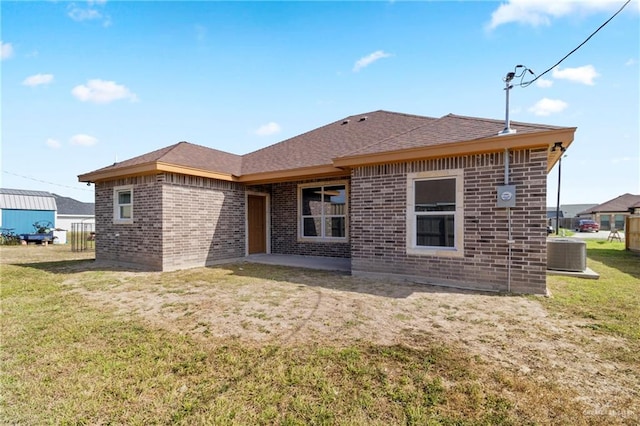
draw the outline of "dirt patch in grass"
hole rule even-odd
[[[74,254],[56,246],[0,249],[3,264],[27,264],[22,272],[13,271],[13,281],[25,280],[25,288],[12,284],[13,291],[26,293],[14,299],[5,286],[2,296],[7,300],[27,300],[36,313],[42,305],[51,313],[41,312],[34,330],[44,330],[36,348],[51,346],[59,351],[45,350],[40,358],[24,363],[25,370],[16,377],[45,373],[53,376],[32,379],[34,388],[76,395],[61,405],[59,418],[75,419],[90,408],[78,406],[78,395],[108,395],[126,405],[149,392],[176,388],[165,396],[174,413],[155,410],[155,416],[169,416],[177,423],[194,421],[196,413],[220,414],[219,405],[234,398],[225,390],[228,382],[238,387],[232,396],[271,398],[260,418],[278,420],[279,405],[288,399],[294,413],[306,412],[310,420],[340,415],[331,401],[341,392],[356,393],[362,388],[362,401],[340,407],[349,411],[355,406],[390,404],[387,415],[403,405],[408,412],[426,406],[424,401],[408,401],[417,395],[434,399],[433,406],[455,414],[476,401],[478,414],[491,407],[491,418],[474,418],[480,424],[548,423],[567,424],[634,424],[640,416],[640,368],[637,355],[640,347],[632,332],[622,337],[598,327],[592,307],[586,304],[576,311],[574,301],[559,298],[554,304],[542,298],[488,294],[419,285],[367,280],[336,273],[246,263],[165,273],[148,273],[99,269],[90,261],[92,253]],[[62,363],[54,357],[69,358],[65,368],[86,368],[96,362],[105,378],[117,371],[119,380],[95,380],[97,389],[85,389],[86,383],[79,380],[78,389],[54,388],[56,366]],[[424,366],[413,368],[411,362],[425,363],[432,356],[448,365],[446,374],[413,378]],[[51,302],[27,295],[40,289],[40,277],[56,277]],[[6,321],[5,333],[28,339],[19,321]],[[142,373],[135,368],[146,343],[149,349]],[[229,412],[227,419],[255,405],[253,399]],[[161,398],[147,395],[148,406],[166,406]],[[259,374],[281,374],[282,381],[270,382]],[[221,380],[220,392],[212,396],[209,384]],[[385,394],[365,392],[374,382]],[[512,421],[500,415],[515,412],[524,413]],[[105,418],[134,419],[108,411]],[[352,388],[345,384],[345,376],[361,384]],[[51,404],[58,397],[43,395],[41,401]],[[49,341],[49,335],[64,337],[68,342]],[[96,400],[95,412],[101,412],[104,400]],[[63,307],[66,300],[73,300],[74,311]],[[236,373],[226,372],[234,363],[240,363]],[[558,290],[568,283],[552,281]],[[85,311],[91,311],[94,323],[89,323]],[[217,423],[214,418],[201,419],[201,423]],[[184,384],[168,382],[184,376]],[[96,415],[86,415],[90,422],[98,422]],[[24,320],[36,318],[30,313],[24,313]],[[381,417],[372,423],[390,423]],[[442,347],[446,355],[433,353]],[[333,365],[337,372],[324,372]],[[185,380],[194,377],[196,385]],[[24,399],[33,396],[25,390]],[[57,314],[59,322],[49,320]],[[200,404],[210,409],[199,411]]]
[[[427,347],[435,341],[455,347],[490,364],[497,374],[504,372],[531,379],[538,383],[554,383],[570,392],[586,407],[585,415],[613,417],[625,421],[640,416],[637,405],[640,386],[640,370],[637,365],[616,362],[603,353],[614,349],[622,353],[637,350],[627,340],[598,332],[589,327],[589,321],[558,315],[550,315],[538,299],[516,296],[504,296],[417,285],[367,280],[335,273],[244,263],[216,268],[206,268],[168,273],[109,272],[94,281],[84,274],[75,274],[63,284],[71,291],[81,295],[97,306],[112,309],[123,317],[136,316],[152,325],[199,339],[230,339],[251,346],[351,345],[355,342],[387,346],[400,345],[418,349]]]

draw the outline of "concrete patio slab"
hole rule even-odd
[[[324,257],[318,256],[284,255],[280,254],[252,254],[243,259],[247,262],[306,268],[313,269],[347,272],[351,272],[351,260],[347,258]]]
[[[599,274],[587,267],[584,271],[577,272],[573,271],[547,270],[547,275],[566,276],[581,278],[590,279],[599,279]]]

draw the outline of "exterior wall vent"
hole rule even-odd
[[[547,269],[554,270],[577,272],[582,272],[586,270],[586,243],[580,240],[565,238],[551,238],[547,240]]]

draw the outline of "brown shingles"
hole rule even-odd
[[[226,173],[238,176],[241,170],[241,156],[186,142],[179,142],[179,143],[154,151],[99,169],[93,172],[105,172],[140,165],[160,162],[175,165],[222,173]]]
[[[636,195],[627,193],[613,199],[584,211],[579,213],[580,214],[598,213],[615,212],[627,212],[630,207],[640,206],[640,195]]]
[[[121,168],[152,163],[163,163],[238,176],[250,174],[291,170],[317,166],[331,166],[334,158],[379,153],[494,137],[505,127],[503,121],[460,116],[451,114],[438,118],[427,117],[379,110],[372,112],[350,116],[262,149],[241,156],[186,142],[182,142],[94,171],[99,172],[114,171]],[[512,127],[522,134],[558,129],[563,127],[512,122]]]
[[[349,155],[362,155],[396,151],[406,149],[425,147],[457,142],[477,140],[496,137],[504,127],[504,121],[467,117],[450,114],[438,119],[433,120],[420,127],[403,134],[384,140],[379,141],[363,148],[352,151]],[[511,127],[516,130],[518,134],[525,134],[557,129],[561,129],[562,127],[512,122]]]
[[[338,157],[346,155],[353,151],[369,145],[377,141],[384,140],[416,128],[436,119],[434,118],[380,111],[350,116],[284,141],[243,156],[242,173],[247,174],[294,169],[332,164],[332,159]]]

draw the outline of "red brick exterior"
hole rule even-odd
[[[298,185],[303,183],[316,182],[328,182],[320,180],[310,181],[289,182],[273,184],[271,191],[271,252],[275,254],[287,254],[349,258],[351,253],[349,242],[318,242],[298,241]],[[343,180],[348,182],[348,178],[331,180]]]
[[[277,183],[252,187],[236,183],[169,173],[115,180],[96,184],[96,258],[100,261],[157,270],[168,270],[208,265],[245,257],[245,191],[256,191],[270,195],[270,253],[351,258],[353,274],[388,275],[427,283],[491,290],[546,294],[546,149],[514,151],[510,155],[510,183],[517,186],[517,205],[511,209],[512,239],[511,279],[508,285],[508,223],[506,209],[496,207],[497,186],[504,184],[504,153],[497,153],[417,161],[404,163],[353,168],[351,178]],[[464,178],[464,254],[460,257],[444,257],[432,254],[407,254],[407,174],[442,170],[463,170]],[[348,208],[349,239],[345,242],[309,242],[298,239],[298,185],[303,183],[337,181],[346,181],[349,195]],[[132,185],[133,191],[133,224],[114,224],[113,213],[114,186]]]
[[[510,158],[510,183],[517,185],[517,205],[511,209],[513,239],[510,288],[508,288],[508,231],[506,209],[496,207],[497,195],[496,187],[504,183],[504,155],[500,153],[437,159],[390,165],[360,167],[352,171],[351,188],[351,248],[353,273],[367,275],[376,274],[408,277],[415,281],[480,289],[541,294],[546,293],[546,150],[512,152]],[[464,169],[464,256],[459,258],[430,255],[410,255],[406,253],[406,237],[407,173],[454,169]]]
[[[153,270],[169,270],[213,264],[222,261],[240,258],[245,256],[244,191],[242,185],[211,179],[166,173],[157,175],[127,178],[96,184],[96,257],[98,261]],[[131,184],[133,191],[133,224],[115,224],[113,218],[113,187]]]
[[[133,266],[151,270],[162,270],[163,243],[162,232],[162,184],[158,181],[156,176],[144,176],[120,179],[112,181],[97,183],[95,189],[95,199],[96,261],[125,266]],[[114,224],[114,186],[132,185],[134,189],[133,224]]]

